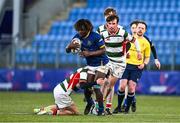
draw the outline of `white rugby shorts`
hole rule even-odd
[[[109,69],[105,66],[95,66],[97,67],[91,66],[87,66],[84,68],[89,69],[88,72],[88,74],[94,74],[95,76],[95,71],[97,71],[107,74],[108,70]],[[107,64],[106,63],[106,65],[107,65]]]
[[[58,108],[62,109],[60,108],[65,108],[71,106],[74,102],[73,103],[71,96],[70,98],[69,94],[64,91],[60,85],[59,83],[54,89],[53,93],[54,95],[55,103],[58,107]]]
[[[124,72],[126,67],[126,63],[121,63],[110,61],[106,64],[106,68],[107,66],[111,71],[111,73],[114,77],[121,78]]]

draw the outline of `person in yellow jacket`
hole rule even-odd
[[[140,60],[137,59],[137,52],[135,49],[134,43],[133,45],[131,42],[131,46],[128,52],[129,52],[128,58],[126,60],[126,64],[127,62],[126,68],[122,76],[120,86],[118,92],[118,105],[115,109],[113,113],[116,113],[121,112],[121,105],[123,101],[125,94],[125,89],[127,85],[128,87],[127,104],[126,108],[125,109],[125,113],[128,113],[129,111],[130,105],[131,107],[133,96],[134,98],[136,86],[142,74],[144,68],[149,62],[151,50],[150,45],[148,41],[144,36],[144,32],[145,33],[147,28],[147,24],[143,21],[139,21],[138,25],[137,26],[137,35],[135,35],[136,39],[139,41],[142,57],[142,59]]]

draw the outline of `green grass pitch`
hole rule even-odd
[[[52,116],[48,115],[38,116],[34,114],[33,113],[33,108],[41,107],[42,106],[46,106],[54,103],[54,101],[52,93],[36,92],[0,92],[0,122],[88,122],[86,123],[93,122],[120,122],[133,123],[156,122],[167,123],[176,123],[174,122],[180,123],[180,97],[178,96],[144,96],[138,95],[137,98],[137,111],[134,113],[130,112],[130,114],[121,114],[109,116],[82,115],[76,116]],[[77,94],[73,93],[72,96],[73,99],[76,103],[81,113],[83,114],[83,109],[84,111],[85,104],[83,101],[83,95],[81,94]],[[117,97],[115,94],[113,103],[113,107],[114,109],[117,103]]]

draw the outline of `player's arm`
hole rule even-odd
[[[69,53],[71,52],[71,49],[75,49],[80,47],[80,44],[75,42],[76,40],[76,38],[73,38],[71,42],[66,46],[66,52]]]
[[[148,41],[150,45],[152,54],[153,54],[154,59],[157,59],[157,55],[156,50],[153,43],[151,42],[147,36],[144,36]]]
[[[124,36],[126,40],[131,42],[134,43],[135,46],[137,51],[137,56],[138,60],[141,60],[142,58],[141,49],[140,48],[139,41],[134,37],[127,32],[125,30],[125,32]]]
[[[70,53],[72,48],[71,43],[67,45],[66,48],[66,53]]]
[[[158,61],[156,50],[154,45],[152,43],[151,48],[151,50],[153,55],[155,64],[158,69],[160,69],[161,65],[159,59]]]
[[[143,64],[139,65],[138,68],[141,69],[142,69],[149,63],[150,57],[145,57],[144,60]]]
[[[85,50],[80,53],[80,55],[86,57],[99,56],[105,53],[105,47],[103,47],[100,49],[95,51],[91,51]]]
[[[105,45],[103,40],[100,36],[99,34],[99,39],[97,39],[96,44],[99,48],[98,50],[94,51],[89,51],[85,49],[83,49],[85,50],[81,52],[80,55],[85,56],[83,57],[88,57],[99,56],[105,53],[106,49],[105,51]]]
[[[90,56],[99,56],[105,53],[106,52],[105,45],[103,38],[102,39],[100,35],[98,36],[100,36],[98,39],[97,37],[96,44],[99,48],[99,50],[90,52]]]
[[[143,65],[144,63],[145,67],[149,62],[150,61],[150,57],[145,57]]]
[[[151,46],[151,51],[153,55],[154,59],[157,59],[157,55],[156,50],[153,44]]]
[[[151,51],[153,55],[156,67],[159,69],[160,69],[161,65],[157,57],[157,53],[154,45],[149,39],[147,36],[144,36],[148,41],[150,43]]]

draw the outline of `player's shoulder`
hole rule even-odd
[[[72,39],[72,40],[76,38],[80,39],[80,35],[78,33],[74,35]]]
[[[149,47],[147,46],[151,46],[151,44],[144,36],[143,41],[143,42],[145,45],[145,46]]]
[[[101,37],[101,35],[96,32],[92,31],[91,34],[92,37],[96,39],[100,39]]]
[[[148,36],[144,35],[144,37],[149,43],[151,47],[154,46],[153,42],[152,41]]]
[[[148,37],[144,35],[143,38],[144,41],[149,43],[150,42],[149,38],[146,38]]]
[[[105,24],[103,24],[98,27],[98,28],[100,31],[105,30],[106,30],[106,28]]]
[[[128,34],[128,33],[123,26],[119,25],[118,24],[119,32],[118,30],[118,35],[124,36]]]
[[[101,25],[100,25],[97,30],[96,32],[99,34],[103,34],[101,33],[107,30],[107,29],[105,25],[105,24]]]
[[[118,24],[118,28],[121,29],[125,30],[123,26],[119,25]]]
[[[144,35],[144,38],[149,42],[151,42],[150,38],[146,35]]]

